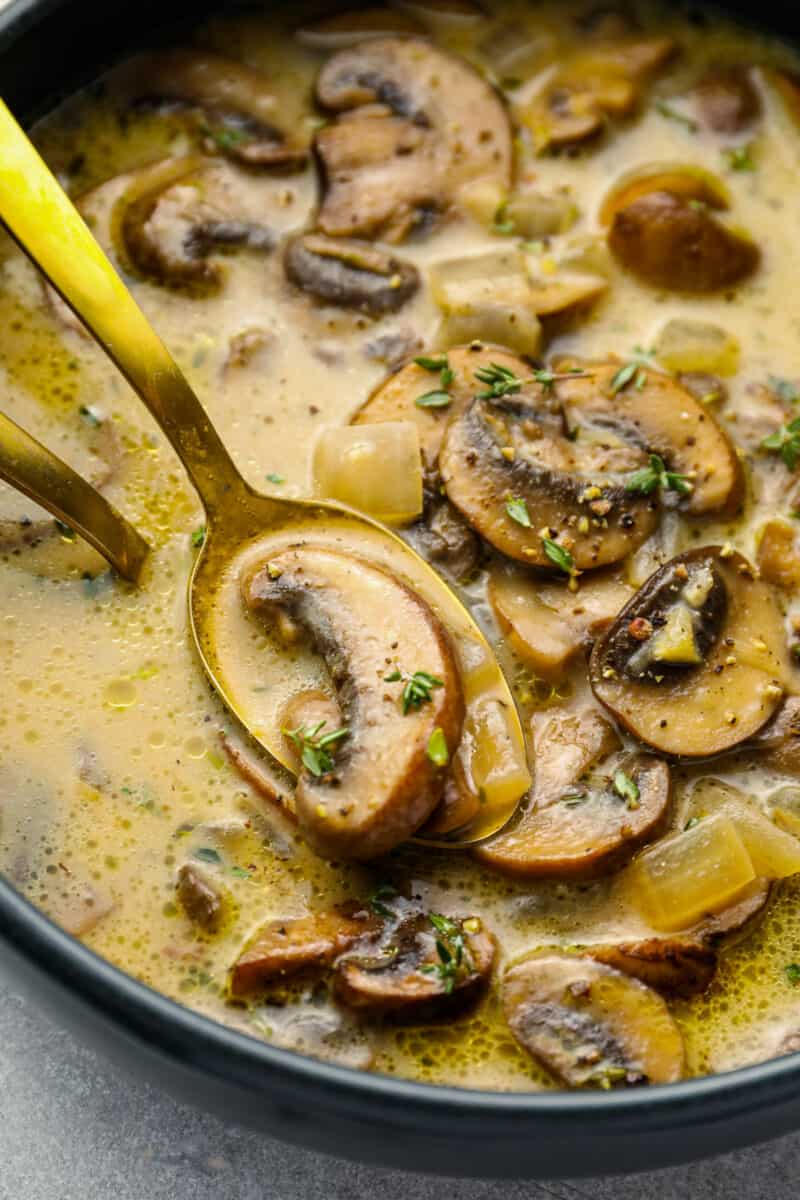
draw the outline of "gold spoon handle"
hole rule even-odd
[[[133,582],[137,581],[149,549],[148,545],[130,523],[91,485],[8,417],[0,412],[0,477],[39,503],[56,517],[78,532],[111,563],[122,576]]]
[[[209,514],[217,509],[218,498],[233,491],[244,494],[246,486],[201,404],[168,351],[128,291],[90,231],[5,104],[0,99],[0,216],[16,241],[85,324],[146,405],[176,451]]]

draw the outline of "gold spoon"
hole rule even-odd
[[[79,533],[125,578],[136,583],[150,548],[138,532],[97,490],[54,454],[4,414],[0,413],[0,478],[42,505],[55,517]]]
[[[276,721],[263,726],[256,711],[249,712],[229,680],[230,644],[226,645],[226,613],[239,606],[238,580],[244,567],[282,545],[313,528],[315,541],[330,544],[368,546],[370,555],[387,564],[428,602],[451,633],[460,656],[468,709],[478,719],[491,708],[492,724],[481,749],[483,767],[494,748],[514,768],[484,788],[487,798],[467,826],[430,838],[438,844],[464,846],[487,837],[505,825],[530,785],[522,730],[512,695],[491,648],[470,614],[434,570],[397,535],[366,516],[337,503],[282,498],[256,492],[240,474],[196,395],[72,204],[6,106],[0,100],[0,216],[13,237],[79,317],[138,394],[171,443],[201,499],[206,515],[206,536],[190,577],[188,599],[191,630],[205,671],[225,703],[264,750],[292,773],[295,766]],[[85,527],[90,527],[95,514],[87,508]]]

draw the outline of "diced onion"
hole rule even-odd
[[[338,500],[386,522],[400,524],[413,520],[422,512],[422,465],[417,424],[401,421],[327,429],[320,436],[315,447],[313,470],[315,492],[319,497]]]

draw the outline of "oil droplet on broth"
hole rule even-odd
[[[137,700],[137,690],[133,681],[126,678],[113,680],[105,689],[104,698],[107,705],[116,709],[126,709],[134,705]]]
[[[207,747],[203,738],[199,736],[188,738],[184,745],[184,749],[187,756],[193,759],[201,759],[206,753]]]

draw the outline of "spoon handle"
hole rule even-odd
[[[139,534],[98,491],[8,417],[0,412],[0,478],[38,502],[56,517],[77,531],[109,561],[123,577],[133,582],[137,581],[150,547]]]
[[[172,356],[159,338],[71,202],[5,104],[0,99],[0,216],[15,240],[94,335],[156,419],[181,460],[209,515],[214,513],[223,494],[247,492],[245,484],[206,413]]]

